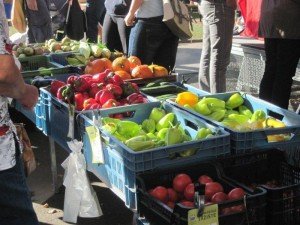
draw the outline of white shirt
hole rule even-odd
[[[138,10],[137,13],[137,18],[149,18],[154,17],[163,16],[163,5],[162,0],[144,0],[142,4]]]
[[[9,128],[5,135],[1,136],[0,137],[0,171],[5,170],[11,168],[16,164],[15,155],[15,145],[13,133],[15,132],[16,134],[15,128],[11,120],[10,119],[8,111],[8,98],[1,96],[0,97],[0,127],[4,126],[8,126]],[[5,15],[4,7],[3,4],[3,0],[0,0],[0,55],[3,54],[7,54],[5,47],[5,43],[8,38],[8,30],[6,29],[7,21],[5,17],[3,20],[3,15]]]

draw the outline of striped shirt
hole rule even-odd
[[[154,17],[163,16],[163,7],[162,0],[144,0],[142,4],[137,12],[137,18],[149,18]]]

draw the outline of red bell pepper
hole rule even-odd
[[[102,108],[109,108],[116,107],[120,105],[120,103],[114,99],[109,99],[109,100],[105,102],[102,106]]]
[[[121,87],[117,85],[113,84],[107,84],[105,87],[106,89],[113,93],[116,98],[120,97],[122,95],[123,91]]]
[[[56,94],[59,88],[67,84],[63,82],[58,80],[53,80],[51,83],[50,89],[50,93],[55,96],[56,96]]]
[[[83,92],[87,90],[90,86],[90,84],[83,78],[79,77],[79,78],[75,80],[73,84],[74,88],[75,91],[79,92]]]
[[[128,82],[124,82],[121,86],[121,87],[123,91],[123,96],[126,97],[134,93],[138,93],[139,91],[136,90],[135,85],[132,84],[134,83]]]
[[[131,83],[132,87],[135,89],[136,93],[140,93],[140,91],[138,85],[135,83]]]
[[[67,80],[67,84],[73,85],[73,83],[76,82],[74,81],[78,79],[78,76],[72,75],[70,76],[69,76]]]
[[[115,98],[112,92],[111,92],[106,89],[104,89],[96,93],[95,97],[96,101],[102,105],[106,102],[111,99],[115,99]]]
[[[67,84],[59,88],[56,95],[58,99],[62,100],[66,102],[71,103],[73,102],[74,94],[74,92],[71,85],[69,84]]]
[[[87,110],[90,109],[90,108],[92,105],[97,103],[97,101],[96,100],[92,98],[89,98],[85,100],[83,104],[83,110]]]
[[[127,100],[129,104],[133,104],[144,103],[144,99],[143,95],[136,93],[134,93],[130,95],[127,97]]]
[[[112,79],[113,79],[113,84],[120,86],[120,85],[124,83],[123,79],[118,75],[114,75]]]
[[[88,92],[90,97],[93,98],[95,97],[96,93],[103,89],[103,83],[98,83],[100,84],[96,83],[92,83],[94,84],[91,84],[91,86]]]
[[[83,110],[84,97],[82,93],[78,92],[76,93],[75,93],[74,97],[75,109],[79,111]]]
[[[90,110],[95,109],[101,109],[102,108],[100,104],[99,103],[96,103],[92,104],[89,108]]]

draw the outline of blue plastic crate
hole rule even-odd
[[[159,107],[161,103],[155,102],[145,104],[122,107],[84,113],[80,115],[80,131],[82,135],[85,148],[84,150],[89,170],[91,171],[103,181],[125,202],[126,206],[132,209],[136,209],[136,177],[137,173],[160,167],[172,166],[190,162],[196,162],[216,158],[221,158],[230,154],[229,138],[229,134],[223,130],[208,124],[204,121],[191,115],[168,104],[164,104],[164,107],[167,112],[174,112],[184,128],[194,137],[196,134],[196,130],[200,127],[209,127],[220,135],[208,139],[197,141],[193,141],[176,145],[163,147],[136,152],[132,150],[111,135],[102,132],[102,137],[108,141],[108,143],[103,142],[103,148],[105,161],[105,165],[92,164],[92,151],[89,139],[85,131],[86,127],[95,125],[92,120],[93,116],[99,114],[104,117],[115,113],[134,112],[134,116],[128,119],[135,122],[140,123],[147,118],[154,107]],[[170,157],[177,153],[184,151],[188,149],[196,149],[197,151],[195,155],[187,157],[175,158]]]
[[[51,62],[54,62],[64,66],[69,65],[69,64],[66,59],[66,57],[67,57],[75,53],[75,52],[70,51],[72,52],[68,52],[54,53],[50,53],[49,56]]]
[[[15,109],[22,113],[22,114],[35,124],[37,128],[43,131],[42,121],[41,123],[41,121],[43,116],[43,112],[41,100],[41,97],[39,97],[36,105],[33,110],[26,109],[17,101],[14,102],[14,105]]]
[[[202,118],[211,123],[225,128],[230,134],[231,144],[231,149],[233,154],[243,154],[262,149],[277,148],[281,148],[287,146],[298,146],[300,143],[300,116],[293,112],[288,110],[283,109],[277,106],[263,100],[257,98],[245,93],[240,92],[244,99],[244,104],[250,109],[254,111],[257,110],[263,110],[268,116],[270,113],[282,117],[282,121],[286,124],[286,128],[266,129],[261,129],[250,131],[238,131],[225,127],[219,122],[213,120],[194,111],[192,111],[180,106],[173,101],[175,100],[168,100],[168,102],[183,110],[187,111],[200,118]],[[268,142],[267,137],[269,135],[282,134],[286,134],[291,132],[292,136],[290,140],[278,142]],[[209,95],[205,95],[201,96],[214,97],[226,101],[230,96],[237,92],[227,92],[229,93],[224,93]]]

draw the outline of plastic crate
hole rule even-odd
[[[170,208],[160,201],[152,197],[147,191],[157,186],[172,187],[172,182],[175,176],[180,173],[184,173],[189,175],[193,181],[197,181],[198,177],[205,174],[211,177],[215,181],[220,183],[223,186],[225,194],[234,188],[240,186],[232,183],[221,178],[217,169],[212,163],[208,162],[206,163],[200,163],[166,169],[167,168],[152,171],[140,174],[137,176],[138,190],[137,189],[138,197],[138,210],[141,216],[145,216],[149,220],[151,224],[167,225],[172,224],[183,225],[187,225],[187,214],[189,209],[179,204],[175,205],[174,210]],[[265,219],[266,197],[266,191],[260,188],[253,191],[246,191],[245,204],[244,203],[243,199],[230,201],[219,204],[219,225],[265,225]],[[245,211],[239,212],[229,212],[225,213],[228,207],[239,206],[239,205],[246,205]]]
[[[72,52],[68,52],[54,53],[50,53],[49,55],[51,63],[52,62],[58,63],[59,64],[65,66],[69,65],[69,64],[66,59],[66,57],[67,57],[77,52],[75,52],[70,51]],[[79,54],[78,52],[77,54]]]
[[[39,69],[40,67],[49,68],[59,68],[63,67],[63,66],[54,62],[50,62],[50,60],[48,56],[42,55],[36,55],[38,56],[33,56],[21,58],[18,58],[21,64],[22,68],[22,74],[26,74],[28,72],[34,71]]]
[[[170,85],[174,85],[174,87],[173,91],[169,91],[161,93],[153,94],[148,94],[147,92],[143,92],[143,89],[141,89],[141,92],[145,94],[148,98],[149,99],[155,101],[159,100],[160,101],[164,101],[171,98],[176,98],[177,94],[178,94],[185,91],[189,91],[201,96],[209,94],[209,93],[202,90],[196,88],[190,85],[181,83],[179,82],[173,82],[175,83],[170,83]]]
[[[181,123],[193,136],[196,132],[195,127],[208,127],[218,132],[218,136],[199,141],[194,141],[172,146],[168,146],[136,152],[130,149],[114,137],[102,132],[102,137],[107,140],[109,139],[109,143],[103,143],[103,149],[105,157],[105,165],[92,164],[92,151],[90,141],[84,129],[89,126],[95,126],[91,118],[98,113],[104,117],[111,114],[127,112],[135,112],[133,117],[127,119],[140,123],[147,118],[154,107],[159,107],[161,103],[155,102],[146,104],[138,105],[133,105],[125,107],[113,108],[106,110],[95,111],[86,113],[80,115],[80,129],[82,134],[85,147],[84,153],[87,159],[88,168],[97,176],[102,180],[125,202],[126,206],[132,209],[136,209],[136,173],[151,170],[158,167],[175,165],[188,162],[200,161],[213,158],[226,156],[230,153],[229,144],[229,138],[228,133],[217,129],[201,120],[194,117],[181,110],[175,108],[168,104],[164,104],[164,108],[169,112],[174,112]],[[187,149],[198,149],[195,155],[189,157],[175,158],[172,156]],[[192,125],[191,123],[185,121],[192,121]]]
[[[22,113],[22,114],[35,124],[38,129],[42,131],[43,131],[44,128],[42,122],[44,116],[45,116],[41,98],[40,96],[36,105],[33,110],[25,109],[19,102],[15,101],[13,104],[15,109]]]
[[[300,168],[292,166],[288,164],[283,151],[274,149],[263,152],[253,153],[242,156],[238,156],[227,159],[223,161],[218,161],[224,178],[241,186],[245,189],[251,190],[257,186],[263,187],[267,192],[267,209],[266,207],[267,221],[267,225],[291,225],[300,224]],[[265,183],[275,181],[279,184],[277,187],[269,186]]]
[[[268,102],[262,100],[254,97],[248,94],[241,93],[244,99],[244,104],[253,111],[258,110],[264,110],[267,115],[271,114],[276,117],[280,117],[285,124],[286,124],[286,128],[266,129],[261,129],[249,131],[236,131],[222,125],[222,123],[215,121],[194,111],[185,108],[180,106],[173,101],[175,100],[169,99],[168,102],[197,116],[206,120],[213,124],[223,127],[230,133],[231,145],[231,149],[233,154],[242,154],[251,152],[263,149],[267,149],[283,147],[287,145],[291,146],[292,145],[296,146],[300,144],[300,116],[293,112],[281,108]],[[276,134],[292,134],[292,138],[289,140],[278,142],[268,142],[267,137],[269,135],[273,135]],[[209,97],[215,97],[222,100],[227,100],[234,92],[227,93],[223,93],[206,96]],[[203,95],[203,97],[207,95]]]

